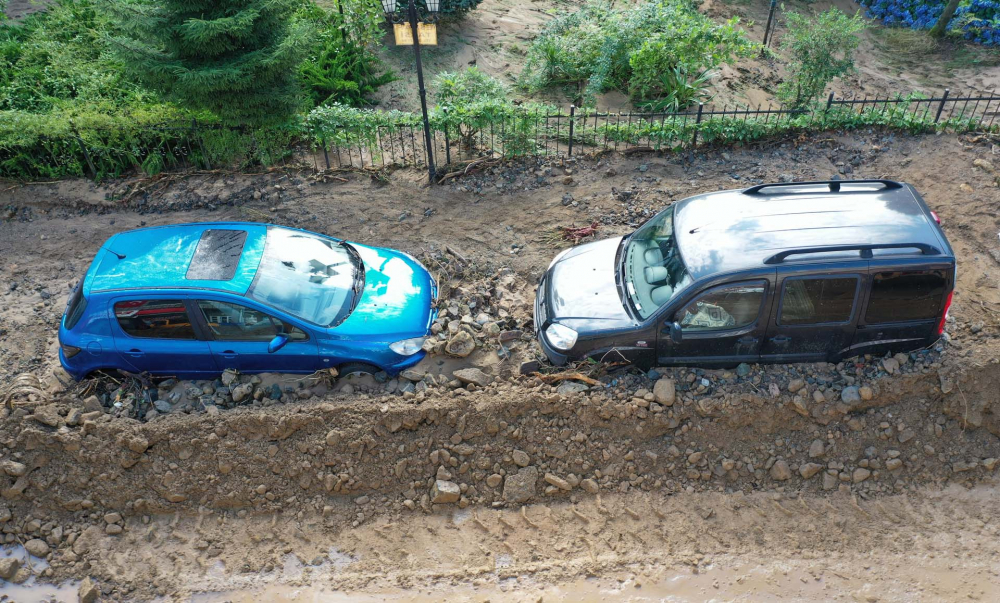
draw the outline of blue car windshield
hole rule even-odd
[[[343,321],[353,308],[363,286],[363,273],[361,261],[356,252],[345,243],[334,241],[304,232],[269,226],[264,251],[249,297],[311,323],[330,327]]]

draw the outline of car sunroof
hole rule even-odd
[[[243,230],[232,230],[213,229],[204,231],[199,242],[185,277],[190,280],[230,280],[234,277],[243,249],[247,236],[247,232]]]

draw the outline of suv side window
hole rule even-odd
[[[156,299],[154,300],[137,300],[119,301],[114,304],[114,314],[123,331],[131,336],[141,338],[172,339],[196,339],[195,333],[183,301],[175,299]]]
[[[300,329],[256,309],[232,303],[212,300],[201,300],[197,302],[208,326],[218,341],[261,341],[268,342],[281,332],[287,333],[291,341],[304,341],[308,339],[307,334]]]
[[[942,310],[947,287],[947,279],[943,270],[931,271],[898,271],[880,272],[874,275],[870,299],[866,314],[866,323],[885,323],[938,318]]]
[[[835,277],[803,277],[785,278],[782,289],[783,289],[778,320],[778,324],[783,326],[834,323],[845,323],[851,319],[859,282],[859,278],[855,276]]]
[[[729,284],[716,287],[704,292],[675,314],[675,319],[684,330],[697,331],[725,330],[739,328],[753,324],[759,316],[766,287],[766,281],[752,281],[735,284]]]

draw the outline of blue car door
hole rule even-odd
[[[268,372],[312,373],[319,368],[316,339],[304,328],[245,303],[202,298],[195,302],[199,320],[203,321],[204,329],[211,339],[208,343],[217,364],[223,369],[233,368],[245,373]],[[269,345],[280,332],[286,334],[289,340],[282,348],[269,352]]]
[[[113,319],[112,329],[116,350],[125,365],[135,372],[148,372],[155,375],[166,375],[184,378],[197,378],[215,376],[221,371],[216,364],[207,341],[199,340],[196,326],[192,322],[185,300],[178,296],[132,296],[113,299]]]

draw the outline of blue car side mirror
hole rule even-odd
[[[284,333],[279,333],[269,342],[268,347],[268,353],[273,353],[281,349],[287,344],[289,340],[289,336]]]

